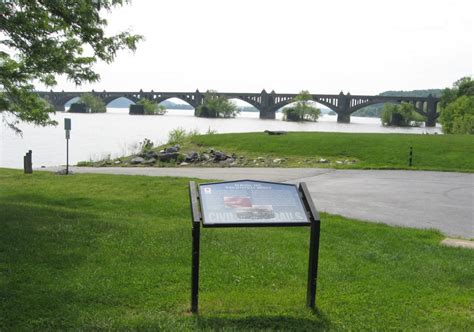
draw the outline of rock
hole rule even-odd
[[[159,154],[154,151],[150,151],[146,153],[145,152],[145,157],[143,158],[148,159],[157,159]]]
[[[176,145],[171,147],[165,148],[164,153],[175,153],[179,151],[180,149],[180,145]]]
[[[66,173],[66,169],[62,169],[58,171],[54,174],[61,175],[67,175]],[[68,172],[69,175],[72,175],[73,173],[70,169]]]
[[[182,162],[178,165],[182,166],[186,166],[190,164],[186,162]]]
[[[228,158],[224,160],[221,160],[219,163],[219,164],[224,165],[228,165],[233,164],[235,160],[232,158]]]
[[[276,159],[275,160],[274,158],[273,163],[278,163],[278,164],[282,162],[282,159],[278,158]]]
[[[262,157],[257,157],[257,160],[262,161],[264,161],[266,159]]]
[[[166,153],[160,153],[157,155],[159,160],[163,162],[167,162],[171,160],[176,160],[179,154],[180,153],[174,152],[170,153],[164,152]]]
[[[337,163],[335,164],[344,164],[344,162],[339,160],[335,162]]]
[[[136,157],[134,158],[129,162],[132,164],[140,164],[144,162],[145,160],[144,158],[140,157]]]
[[[121,163],[121,160],[118,160],[114,161],[114,164],[116,165]]]
[[[151,159],[146,160],[142,163],[145,164],[153,164],[157,161],[156,160],[155,158],[151,158]]]
[[[270,135],[282,135],[286,134],[286,131],[275,131],[265,130],[264,132]]]
[[[209,154],[205,153],[203,153],[200,158],[201,161],[208,161],[210,158]]]
[[[320,158],[322,159],[319,159],[318,163],[328,163],[330,162],[326,159]]]
[[[225,153],[219,151],[215,151],[214,154],[214,161],[221,161],[225,160],[229,158]]]
[[[187,163],[199,161],[200,157],[198,153],[194,151],[193,151],[185,155],[184,161]]]

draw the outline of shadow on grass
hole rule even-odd
[[[63,204],[51,203],[44,205],[49,199],[40,195],[29,194],[20,200],[12,199],[0,201],[1,220],[0,225],[0,305],[0,330],[64,328],[75,326],[79,313],[73,309],[77,302],[84,301],[95,303],[100,301],[99,295],[84,294],[74,281],[78,270],[85,264],[91,264],[88,257],[96,251],[98,238],[115,227],[100,219],[92,213],[79,209],[64,208]]]
[[[330,329],[331,325],[329,320],[325,314],[319,311],[314,311],[314,319],[285,316],[258,316],[236,317],[196,317],[196,323],[198,328],[202,329],[221,330],[226,329],[239,331],[240,330],[274,330],[297,331],[317,331]]]

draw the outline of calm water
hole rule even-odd
[[[317,123],[296,123],[281,121],[282,114],[277,113],[277,120],[258,120],[258,113],[244,112],[235,119],[206,119],[193,117],[193,110],[169,110],[165,116],[128,116],[128,109],[108,109],[108,113],[100,114],[82,114],[58,113],[52,117],[60,123],[57,127],[38,127],[22,124],[23,137],[18,136],[0,123],[0,167],[23,168],[23,156],[30,148],[33,152],[33,167],[65,165],[65,133],[63,127],[64,117],[72,118],[72,127],[70,145],[70,163],[75,165],[78,161],[102,159],[108,155],[115,157],[128,154],[135,151],[137,144],[147,138],[151,139],[155,144],[162,144],[166,143],[169,131],[179,127],[189,130],[196,129],[203,134],[210,129],[219,133],[242,132],[261,132],[265,130],[304,131],[337,132],[380,133],[441,133],[440,128],[384,128],[380,123],[380,119],[373,118],[351,117],[352,124],[338,124],[335,116],[323,115]]]

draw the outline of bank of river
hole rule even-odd
[[[380,119],[374,118],[351,117],[351,124],[341,124],[336,122],[336,116],[323,115],[317,123],[297,123],[282,121],[281,114],[277,114],[277,120],[259,120],[258,113],[244,112],[234,119],[207,119],[193,117],[193,110],[169,110],[165,116],[130,116],[126,109],[108,109],[108,113],[100,114],[85,114],[57,113],[52,117],[60,123],[55,127],[38,127],[22,124],[23,136],[19,136],[2,124],[0,135],[0,167],[21,168],[23,156],[30,148],[33,152],[34,167],[45,166],[52,166],[65,164],[65,135],[63,127],[64,117],[72,118],[72,127],[70,145],[70,161],[73,165],[79,161],[101,159],[110,154],[111,158],[132,153],[136,148],[137,144],[147,138],[158,144],[164,144],[167,140],[169,131],[179,127],[189,130],[197,130],[202,133],[213,130],[219,133],[260,132],[267,130],[339,132],[372,133],[402,133],[421,134],[426,132],[433,133],[441,133],[441,128],[385,128],[380,123]]]

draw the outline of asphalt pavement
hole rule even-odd
[[[157,176],[170,176],[220,180],[229,180],[250,179],[293,183],[306,182],[318,210],[347,217],[399,226],[439,230],[445,235],[470,239],[474,237],[474,174],[464,173],[392,170],[348,170],[297,168],[154,168],[135,167],[131,168],[115,167],[102,168],[82,167],[71,167],[73,173],[94,173]],[[48,168],[47,171],[54,171],[58,168]]]

